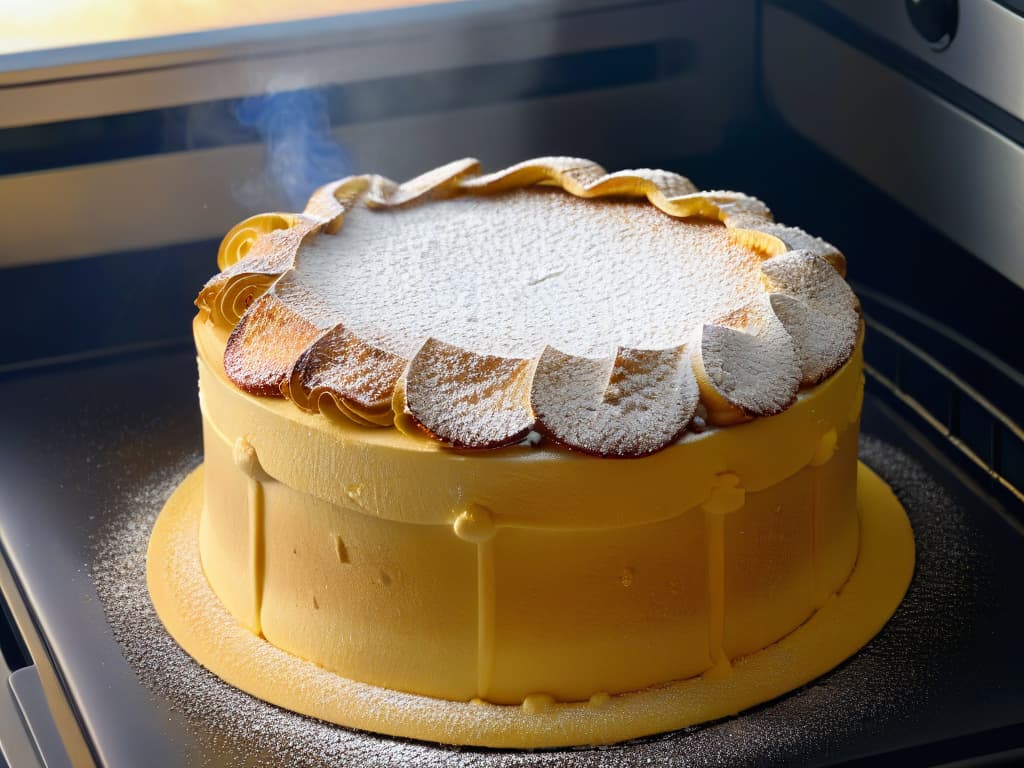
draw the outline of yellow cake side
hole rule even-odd
[[[224,336],[207,323],[197,322],[207,486],[198,537],[204,572],[215,593],[239,622],[277,647],[355,681],[439,698],[541,706],[548,700],[583,701],[707,673],[728,674],[730,661],[760,649],[793,631],[845,583],[857,558],[856,453],[862,379],[859,348],[845,367],[778,416],[691,436],[646,459],[622,460],[581,457],[555,447],[526,447],[464,455],[387,430],[371,430],[300,412],[289,403],[247,396],[228,382],[220,365]]]
[[[395,691],[344,678],[312,662],[283,651],[241,625],[213,592],[201,566],[198,542],[199,519],[203,505],[204,466],[187,476],[168,500],[153,529],[147,556],[147,581],[156,612],[173,638],[192,656],[224,681],[275,705],[344,726],[426,741],[504,748],[537,748],[610,743],[686,727],[735,714],[806,684],[847,658],[875,636],[899,605],[914,571],[913,533],[897,498],[883,481],[862,464],[858,466],[856,491],[860,537],[855,568],[839,592],[789,635],[762,650],[734,661],[723,675],[706,675],[620,695],[599,695],[586,702],[560,703],[535,695],[519,706],[449,701]]]

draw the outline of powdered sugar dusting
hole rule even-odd
[[[793,227],[762,219],[758,221],[750,221],[747,225],[754,229],[776,237],[785,244],[787,250],[802,250],[807,251],[826,260],[838,271],[841,276],[845,276],[845,257],[835,246],[822,239],[812,235],[797,227]]]
[[[792,339],[774,313],[766,297],[761,297],[740,310],[720,320],[718,324],[703,326],[699,345],[701,385],[712,389],[748,416],[766,416],[781,412],[795,400],[800,381],[800,369]]]
[[[367,344],[342,326],[336,326],[318,339],[299,357],[291,373],[288,394],[301,408],[313,410],[321,393],[330,392],[353,403],[357,407],[379,410],[389,409],[395,383],[405,368],[404,360]]]
[[[532,428],[534,420],[529,401],[530,384],[534,366],[533,361],[473,354],[441,341],[429,339],[411,361],[405,376],[405,401],[408,414],[437,438],[455,446],[472,448],[495,447],[519,442]]]
[[[801,385],[811,386],[831,375],[849,356],[855,346],[860,326],[859,303],[849,286],[830,263],[807,250],[797,250],[783,254],[765,262],[761,267],[768,290],[777,292],[770,295],[772,308],[792,339],[801,369]]]
[[[235,385],[248,392],[264,396],[280,396],[280,385],[287,380],[295,360],[303,350],[319,336],[323,329],[295,313],[270,291],[258,299],[229,337],[224,356],[225,372]]]
[[[398,210],[353,209],[337,235],[320,235],[301,249],[296,269],[280,280],[278,291],[301,305],[304,295],[319,295],[335,311],[334,319],[370,343],[408,359],[425,339],[432,336],[475,353],[521,358],[536,357],[548,343],[565,353],[593,357],[610,356],[618,346],[655,350],[680,345],[694,327],[747,302],[760,291],[758,253],[735,243],[720,222],[675,220],[642,201],[581,200],[559,190],[528,189],[491,197],[467,197]]]
[[[593,360],[569,356],[550,348],[541,355],[533,382],[531,401],[540,426],[560,443],[594,454],[637,457],[653,453],[674,440],[685,429],[697,406],[699,395],[687,348],[679,347],[660,351],[620,350],[615,359]]]

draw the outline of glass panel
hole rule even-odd
[[[399,7],[425,5],[452,0],[306,0],[298,4],[283,3],[278,0],[47,0],[40,2],[21,0],[0,0],[0,54],[190,33],[246,25],[264,24]]]

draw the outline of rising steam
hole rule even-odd
[[[322,91],[300,90],[271,93],[242,99],[235,105],[234,116],[242,126],[255,130],[265,145],[265,164],[259,179],[249,179],[237,191],[241,203],[251,208],[261,207],[257,200],[265,200],[268,192],[295,210],[302,210],[311,192],[318,186],[351,173],[352,163],[348,154],[331,136],[327,99]]]

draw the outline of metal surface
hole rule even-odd
[[[23,719],[32,737],[37,754],[41,756],[44,768],[70,768],[70,761],[50,712],[43,686],[38,671],[34,665],[15,670],[10,677],[9,684],[19,705]]]
[[[960,0],[956,35],[946,48],[938,51],[915,30],[903,2],[889,0],[823,0],[828,6],[872,33],[884,38],[1020,119],[1024,118],[1024,16],[992,0]]]
[[[114,162],[0,177],[0,208],[4,216],[4,243],[0,253],[0,267],[46,262],[115,251],[145,249],[221,236],[232,226],[257,210],[274,210],[289,205],[268,195],[251,208],[236,192],[264,163],[264,150],[258,143],[178,153],[160,154]],[[605,145],[608,133],[621,135],[620,147],[629,146],[624,137],[634,129],[630,116],[662,101],[674,115],[663,114],[651,124],[647,143],[628,151],[637,164],[650,163],[683,136],[694,149],[712,149],[714,139],[700,127],[679,128],[685,111],[680,103],[665,101],[671,91],[664,83],[649,83],[618,92],[587,92],[517,104],[489,105],[463,110],[345,126],[332,132],[337,141],[354,152],[360,172],[378,172],[403,180],[457,157],[476,156],[491,170],[505,167],[526,157],[567,152],[594,157],[605,155],[613,168],[626,161]],[[602,133],[591,132],[592,125],[603,120]],[[175,211],[173,215],[153,216],[151,211]],[[50,226],[53,220],[68,222],[68,226]],[[423,138],[418,142],[407,141],[412,135]]]
[[[87,157],[4,175],[0,156],[1,267],[194,241],[219,235],[252,212],[295,206],[252,179],[265,163],[258,137],[240,135],[230,99],[312,87],[341,89],[333,135],[351,157],[351,172],[377,172],[402,180],[459,157],[475,156],[494,169],[528,157],[563,153],[590,157],[615,167],[648,165],[683,148],[690,153],[710,152],[720,144],[726,126],[752,112],[754,101],[755,3],[749,0],[724,6],[711,0],[671,0],[638,3],[584,0],[549,3],[522,0],[511,9],[502,4],[471,2],[424,8],[230,31],[253,39],[215,42],[230,32],[170,41],[148,41],[155,52],[165,43],[172,52],[0,74],[0,153],[21,157],[16,148],[49,135],[55,148],[110,129],[101,116],[130,113],[150,120],[134,131],[156,133],[180,120],[184,137],[175,147],[154,146],[109,162]],[[628,58],[630,51],[647,58],[632,79],[616,77],[615,52]],[[96,143],[129,146],[134,136],[115,133]],[[566,80],[566,56],[592,57],[573,64],[576,77]],[[643,115],[644,140],[636,143],[637,115]]]
[[[290,87],[295,88],[464,65],[479,60],[498,60],[515,55],[516,49],[505,42],[520,43],[523,57],[548,46],[546,39],[524,39],[514,22],[552,17],[552,5],[538,0],[515,0],[503,7],[481,0],[339,16],[234,28],[0,56],[0,127],[35,124],[188,104]],[[558,5],[553,10],[584,12],[622,4],[609,0],[578,0]],[[468,31],[483,35],[478,44],[460,44]],[[499,34],[510,21],[509,37]]]
[[[31,733],[21,714],[21,709],[10,681],[11,673],[2,656],[0,656],[0,766],[13,766],[17,768],[44,768]]]
[[[985,124],[860,51],[792,13],[768,4],[763,15],[763,80],[767,98],[791,126],[1019,286],[1024,286],[1024,259],[1020,255],[1021,221],[1024,217],[1024,148]]]
[[[177,719],[142,688],[114,642],[87,569],[87,554],[96,526],[136,469],[151,468],[173,460],[183,440],[195,441],[197,423],[184,418],[164,419],[159,428],[165,442],[140,452],[136,446],[152,434],[155,411],[162,411],[146,392],[168,394],[168,387],[181,390],[182,398],[194,392],[194,376],[181,375],[191,366],[190,354],[103,366],[8,379],[0,384],[5,439],[0,444],[0,553],[9,564],[17,583],[1,585],[7,602],[24,601],[22,616],[12,603],[22,634],[41,673],[49,666],[54,676],[53,689],[62,692],[65,708],[80,733],[84,751],[74,748],[71,729],[57,720],[75,765],[86,764],[92,754],[104,766],[181,765],[189,740]]]
[[[73,702],[69,699],[60,670],[53,664],[52,646],[40,632],[31,604],[26,602],[25,593],[3,552],[3,528],[10,525],[10,514],[29,514],[5,509],[0,499],[0,586],[0,596],[9,614],[12,625],[28,655],[34,662],[35,673],[40,682],[50,716],[62,740],[65,752],[76,766],[87,768],[95,764],[94,755],[83,733]],[[10,691],[18,711],[20,723],[24,724],[25,733],[32,742],[33,750],[40,761],[44,756],[37,748],[31,720],[32,713],[23,709],[9,680],[5,690]]]
[[[1024,505],[1024,464],[1020,461],[1024,454],[1024,431],[1005,413],[998,408],[983,394],[959,377],[932,356],[884,324],[868,315],[867,320],[874,341],[884,343],[896,351],[896,359],[889,361],[893,373],[883,372],[869,362],[865,367],[871,379],[909,407],[931,428],[952,444],[965,458],[986,473],[1018,502]],[[926,370],[932,390],[926,396],[931,407],[921,402],[908,384],[906,372],[909,366],[917,364],[919,370]],[[1024,388],[1018,374],[1014,376],[1018,396],[1024,396]]]

